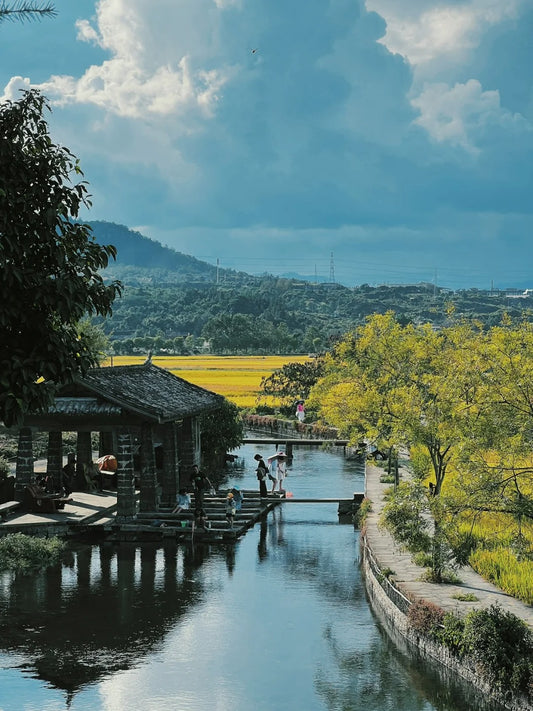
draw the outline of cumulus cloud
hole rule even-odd
[[[460,4],[448,2],[438,3],[427,0],[399,3],[393,0],[367,0],[367,7],[377,12],[385,18],[387,23],[387,31],[381,41],[391,52],[400,54],[408,59],[411,64],[420,65],[445,55],[451,54],[463,57],[465,52],[477,46],[483,33],[490,27],[508,19],[514,19],[523,0],[509,0],[503,4],[500,0],[471,0]]]
[[[412,104],[420,110],[420,115],[414,122],[426,129],[432,138],[440,142],[448,141],[453,145],[457,145],[475,153],[479,152],[476,142],[478,137],[484,135],[484,129],[489,126],[503,128],[521,127],[529,128],[522,117],[514,115],[502,108],[498,91],[483,91],[481,84],[476,80],[472,79],[462,84],[455,84],[452,88],[443,83],[428,85],[417,98],[412,100]]]
[[[96,18],[94,26],[86,18],[76,22],[78,40],[96,44],[108,53],[109,58],[100,64],[90,66],[81,77],[53,75],[49,80],[38,85],[58,106],[72,103],[93,104],[108,112],[121,116],[140,118],[146,115],[179,115],[190,114],[208,118],[213,114],[221,89],[227,80],[230,72],[230,68],[194,64],[195,51],[191,41],[185,41],[184,27],[189,26],[190,20],[198,17],[199,5],[208,20],[202,23],[207,32],[202,44],[204,48],[208,45],[210,33],[216,30],[216,17],[210,28],[207,0],[195,0],[196,6],[189,1],[187,9],[172,8],[168,3],[159,3],[164,6],[153,11],[139,0],[101,0],[96,7]],[[169,28],[181,28],[175,33],[169,33]]]

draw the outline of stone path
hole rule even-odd
[[[434,603],[443,609],[462,616],[472,609],[480,609],[495,604],[521,618],[533,629],[533,607],[513,598],[482,578],[469,566],[461,568],[457,574],[461,584],[437,584],[420,581],[423,569],[413,563],[410,554],[403,551],[387,531],[379,526],[379,517],[385,502],[385,491],[391,487],[391,483],[380,483],[383,470],[368,462],[366,472],[365,489],[367,498],[372,502],[372,509],[366,520],[367,541],[381,570],[389,569],[393,571],[392,579],[396,586],[407,596],[426,600]],[[459,601],[453,596],[458,594],[474,594],[478,600],[472,602]]]

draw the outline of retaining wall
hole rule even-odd
[[[452,672],[471,684],[477,691],[477,699],[481,695],[491,699],[510,711],[533,711],[533,706],[524,699],[514,699],[510,701],[494,690],[491,685],[481,678],[478,671],[453,655],[449,649],[422,635],[408,623],[407,613],[411,602],[381,573],[363,532],[361,536],[361,562],[366,588],[372,608],[393,640],[411,654],[416,650],[426,658],[437,662],[441,667],[440,675],[445,679]]]

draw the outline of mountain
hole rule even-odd
[[[91,227],[96,240],[100,244],[113,244],[117,250],[117,258],[115,262],[111,262],[105,276],[116,278],[116,274],[127,268],[131,273],[138,269],[142,271],[153,270],[157,272],[174,273],[174,280],[185,281],[197,279],[214,282],[217,275],[217,267],[164,246],[160,243],[122,225],[103,221],[87,222]]]
[[[431,323],[438,327],[447,323],[452,309],[456,317],[475,318],[487,326],[499,323],[504,315],[528,318],[533,306],[533,294],[477,289],[453,291],[425,283],[371,287],[367,284],[351,288],[338,284],[268,275],[256,276],[217,267],[164,246],[124,226],[106,222],[91,222],[93,232],[99,244],[113,244],[117,249],[117,261],[111,263],[104,273],[105,279],[120,279],[124,285],[124,294],[113,304],[113,315],[108,319],[94,318],[113,340],[117,354],[122,341],[122,352],[131,352],[131,339],[182,339],[188,336],[209,341],[218,352],[316,352],[327,347],[331,340],[361,324],[371,314],[393,311],[401,323]]]

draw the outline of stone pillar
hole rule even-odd
[[[141,428],[141,448],[140,452],[141,456],[140,491],[140,511],[145,512],[153,512],[158,510],[157,482],[152,431],[152,426],[144,423]]]
[[[15,497],[17,500],[22,501],[25,486],[33,481],[34,473],[32,439],[32,432],[30,428],[26,427],[19,430],[19,437],[16,466]]]
[[[62,446],[62,433],[59,431],[50,431],[48,437],[47,462],[47,470],[46,470],[49,480],[53,482],[53,491],[59,491],[61,484],[61,470],[63,465]]]
[[[116,448],[113,435],[113,432],[104,432],[99,432],[99,457],[106,455],[113,454],[116,456],[115,452]]]
[[[118,464],[117,477],[117,514],[116,519],[118,523],[133,520],[136,516],[136,510],[135,489],[133,459],[133,441],[131,431],[122,431],[117,434],[117,450],[116,455]]]
[[[77,433],[77,444],[76,457],[77,461],[76,466],[76,483],[75,488],[85,490],[87,487],[84,474],[84,467],[92,467],[92,448],[91,433],[84,431]]]
[[[167,423],[162,427],[163,451],[163,469],[160,483],[162,487],[161,505],[166,507],[175,505],[177,493],[179,489],[179,469],[178,454],[176,436],[176,428],[175,423]]]
[[[182,421],[179,426],[177,431],[178,439],[178,449],[180,461],[180,479],[179,483],[180,487],[186,487],[190,485],[191,481],[192,466],[195,464],[200,464],[199,458],[200,454],[197,444],[198,434],[198,427],[196,419],[187,418]]]

